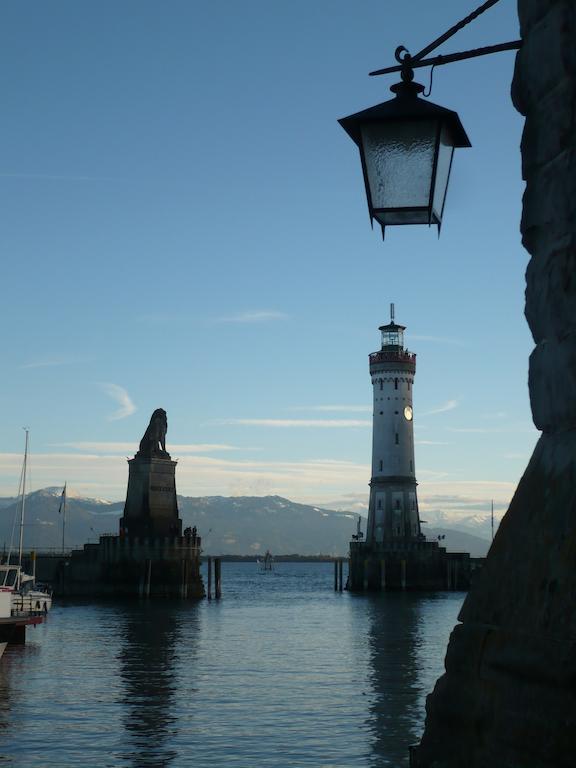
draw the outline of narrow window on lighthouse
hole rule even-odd
[[[383,471],[383,462],[384,461],[380,460],[379,465],[379,471]]]
[[[383,381],[381,378],[379,381],[380,387],[381,392],[383,389]]]
[[[378,509],[381,509],[382,507],[381,501],[379,498],[378,503]]]
[[[397,432],[395,435],[395,444],[398,445],[399,443],[399,435]]]
[[[395,378],[395,390],[399,389],[398,388],[398,378]]]

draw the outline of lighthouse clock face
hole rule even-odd
[[[406,406],[404,409],[404,413],[405,419],[410,422],[413,418],[413,412],[411,406]]]

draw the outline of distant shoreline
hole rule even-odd
[[[287,555],[273,555],[274,562],[333,562],[336,560],[348,560],[348,555],[344,556],[322,555],[312,555],[308,556],[293,554]],[[255,563],[263,557],[263,555],[214,555],[202,554],[202,561],[204,562],[209,558],[218,558],[223,562],[251,562]]]

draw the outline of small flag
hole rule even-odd
[[[66,482],[62,492],[61,497],[58,513],[59,514],[61,514],[62,508],[65,504],[66,500]]]

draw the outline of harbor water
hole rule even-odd
[[[9,646],[0,663],[0,757],[3,764],[14,766],[171,766],[265,768],[295,766],[407,766],[408,745],[416,743],[423,726],[425,697],[442,671],[446,645],[464,596],[460,593],[353,595],[333,592],[333,566],[329,563],[278,563],[272,572],[260,571],[255,563],[222,563],[223,599],[196,603],[56,603],[45,624],[29,632],[26,646]]]

